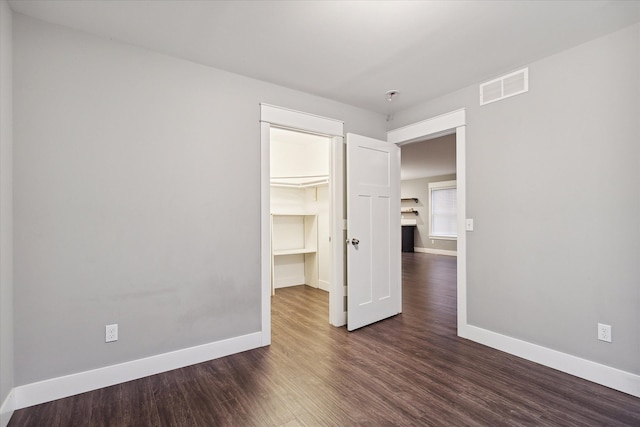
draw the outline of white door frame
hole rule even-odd
[[[346,314],[344,306],[344,260],[345,254],[344,235],[345,231],[344,188],[344,122],[337,120],[323,117],[262,103],[260,107],[261,137],[261,248],[261,339],[263,347],[271,343],[271,270],[270,199],[270,129],[272,125],[331,137],[330,203],[332,212],[330,222],[332,241],[329,317],[330,324],[340,327],[346,323]]]
[[[332,216],[331,226],[332,234],[332,266],[330,290],[330,323],[335,326],[343,326],[346,322],[346,315],[344,311],[345,281],[345,248],[343,243],[346,235],[344,200],[344,122],[266,104],[260,104],[261,110],[261,295],[262,320],[261,331],[263,346],[271,344],[271,285],[270,262],[270,157],[269,130],[272,125],[332,136],[331,204]],[[458,215],[457,222],[458,230],[465,231],[466,205],[466,113],[464,108],[387,132],[387,142],[402,145],[426,140],[456,132],[456,162]],[[465,336],[467,323],[466,232],[460,232],[457,239],[457,303],[458,335]]]
[[[467,325],[466,240],[465,222],[466,214],[466,113],[464,108],[387,132],[387,141],[401,146],[407,144],[423,141],[452,133],[456,133],[456,170],[457,192],[457,227],[458,231],[457,244],[457,323],[459,336],[465,336]]]

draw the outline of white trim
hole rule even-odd
[[[304,275],[302,276],[292,276],[276,278],[273,285],[275,289],[303,285],[307,284],[306,283],[306,279]]]
[[[453,250],[448,250],[431,248],[419,247],[414,247],[414,252],[433,254],[438,255],[453,256],[457,256],[457,251]]]
[[[277,125],[289,128],[331,136],[343,136],[344,122],[338,120],[315,115],[272,105],[261,103],[261,121],[266,122],[272,125]]]
[[[466,116],[465,109],[461,109],[425,120],[387,132],[387,141],[395,144],[402,145],[414,142],[422,141],[449,134],[454,133],[455,129],[466,124]]]
[[[272,281],[271,270],[272,266],[271,247],[271,224],[270,201],[270,123],[260,122],[261,136],[261,199],[260,203],[261,209],[260,221],[261,227],[261,292],[261,319],[262,345],[266,346],[271,344],[271,309]]]
[[[429,182],[428,184],[428,188],[431,189],[443,189],[456,188],[457,184],[456,180],[446,180],[448,181],[443,181]]]
[[[456,170],[457,192],[457,224],[459,230],[465,230],[466,204],[466,109],[460,109],[387,132],[387,141],[398,145],[402,145],[427,140],[439,136],[452,133],[456,133]],[[462,335],[460,329],[467,326],[467,287],[466,264],[466,232],[459,232],[457,240],[457,297],[458,335]]]
[[[330,291],[330,284],[328,281],[320,280],[318,282],[318,289],[328,292]]]
[[[457,314],[458,334],[461,334],[460,329],[467,325],[467,265],[466,261],[467,255],[466,248],[467,236],[465,224],[466,218],[466,126],[460,126],[456,128],[456,167],[458,222],[458,230],[459,230],[456,247],[457,251]]]
[[[485,345],[549,367],[637,397],[640,397],[640,375],[634,374],[544,347],[477,327],[465,324],[463,328],[458,330],[460,336]]]
[[[13,413],[16,408],[15,407],[14,388],[9,393],[0,407],[0,427],[6,427]]]
[[[160,373],[211,360],[260,347],[262,345],[261,332],[246,335],[197,346],[92,370],[55,378],[20,386],[14,388],[14,410],[23,408],[59,399]]]
[[[342,326],[346,324],[347,316],[344,301],[346,248],[344,243],[346,238],[346,214],[344,203],[345,199],[344,194],[345,187],[344,164],[345,142],[343,136],[334,136],[332,140],[331,152],[330,187],[331,200],[330,205],[331,212],[330,221],[331,249],[331,267],[330,280],[328,284],[329,300],[329,321],[332,326]]]

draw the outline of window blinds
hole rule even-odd
[[[431,189],[431,235],[433,236],[454,238],[457,237],[457,193],[456,188],[446,188],[442,189]]]

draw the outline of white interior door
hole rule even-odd
[[[400,199],[400,148],[394,144],[353,134],[347,134],[347,307],[347,327],[350,331],[394,315],[401,312],[401,242]]]

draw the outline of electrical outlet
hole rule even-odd
[[[598,323],[598,339],[602,341],[608,342],[612,342],[612,335],[611,326],[609,325],[602,324]]]
[[[113,324],[109,325],[106,325],[105,330],[105,342],[110,342],[117,341],[118,339],[118,324]]]

